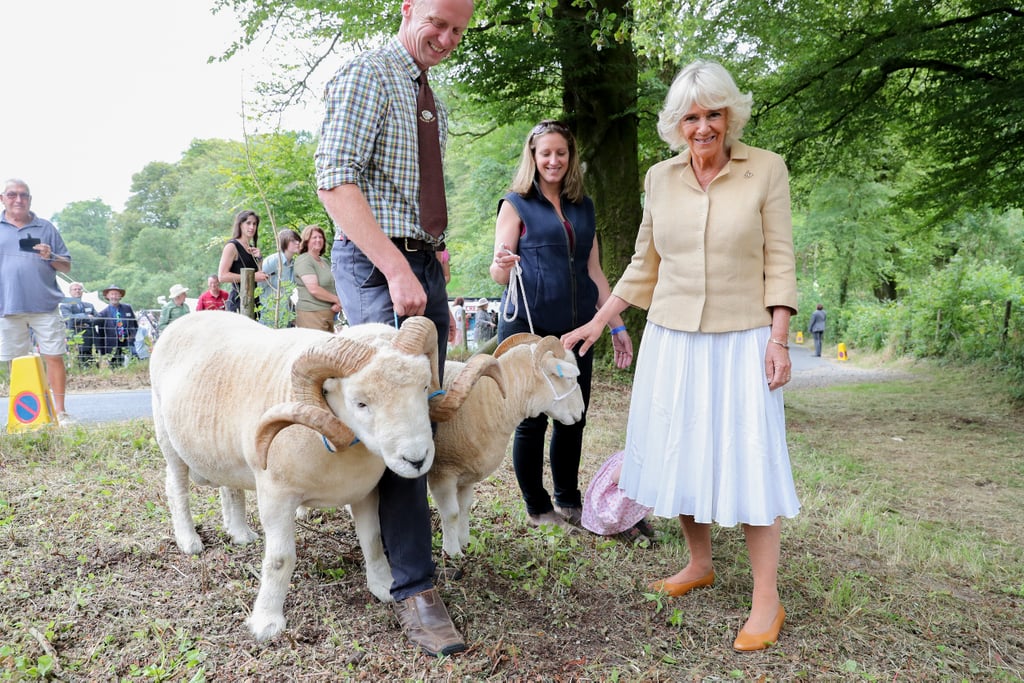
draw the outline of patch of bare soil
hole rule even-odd
[[[83,373],[71,372],[68,376],[68,391],[76,393],[92,393],[110,391],[129,391],[149,388],[149,380],[148,369],[135,367],[128,368],[106,369]]]

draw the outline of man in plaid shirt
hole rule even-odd
[[[337,228],[332,250],[332,270],[345,315],[350,323],[383,322],[390,324],[409,316],[427,316],[437,325],[440,369],[444,366],[450,317],[443,271],[435,253],[445,249],[443,239],[426,232],[421,224],[419,203],[420,181],[418,137],[417,77],[446,58],[458,45],[473,15],[473,0],[402,0],[402,20],[397,36],[382,48],[362,53],[340,68],[325,89],[326,110],[316,157],[318,195]],[[399,621],[410,640],[430,655],[447,655],[467,649],[434,586],[430,520],[425,476],[406,480],[387,469],[378,486],[381,533],[394,578],[391,591]],[[437,106],[438,135],[443,149],[447,134],[447,114],[442,106]]]

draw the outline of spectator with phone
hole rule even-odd
[[[28,185],[20,179],[6,180],[0,199],[5,210],[0,215],[0,360],[8,361],[31,353],[34,340],[43,359],[58,421],[66,423],[72,421],[65,408],[66,374],[63,357],[67,351],[65,328],[58,308],[63,296],[56,279],[56,272],[68,273],[71,268],[71,257],[59,233],[53,224],[30,211],[32,199]]]

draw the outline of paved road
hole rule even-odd
[[[824,386],[829,384],[890,379],[899,374],[889,370],[878,370],[856,367],[828,356],[818,357],[813,356],[813,343],[806,342],[802,345],[791,344],[791,357],[793,364],[793,377],[786,390]],[[149,389],[145,390],[75,394],[68,394],[66,401],[67,411],[81,423],[112,422],[151,417],[151,402]],[[0,400],[2,426],[5,430],[8,418],[8,398],[3,396]]]
[[[111,392],[68,394],[66,398],[66,409],[80,423],[114,422],[151,417],[151,402],[149,389],[143,390]],[[9,414],[8,410],[9,398],[4,396],[0,401],[2,427],[6,429]]]

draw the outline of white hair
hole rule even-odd
[[[18,178],[11,178],[6,180],[4,185],[6,190],[13,186],[17,186],[24,187],[27,192],[31,195],[31,190],[26,182]]]
[[[731,146],[740,136],[750,117],[753,95],[741,93],[727,70],[716,62],[697,60],[684,67],[674,79],[660,113],[657,127],[659,135],[673,150],[681,150],[686,144],[678,124],[694,105],[707,109],[726,109],[727,113],[726,145]]]

